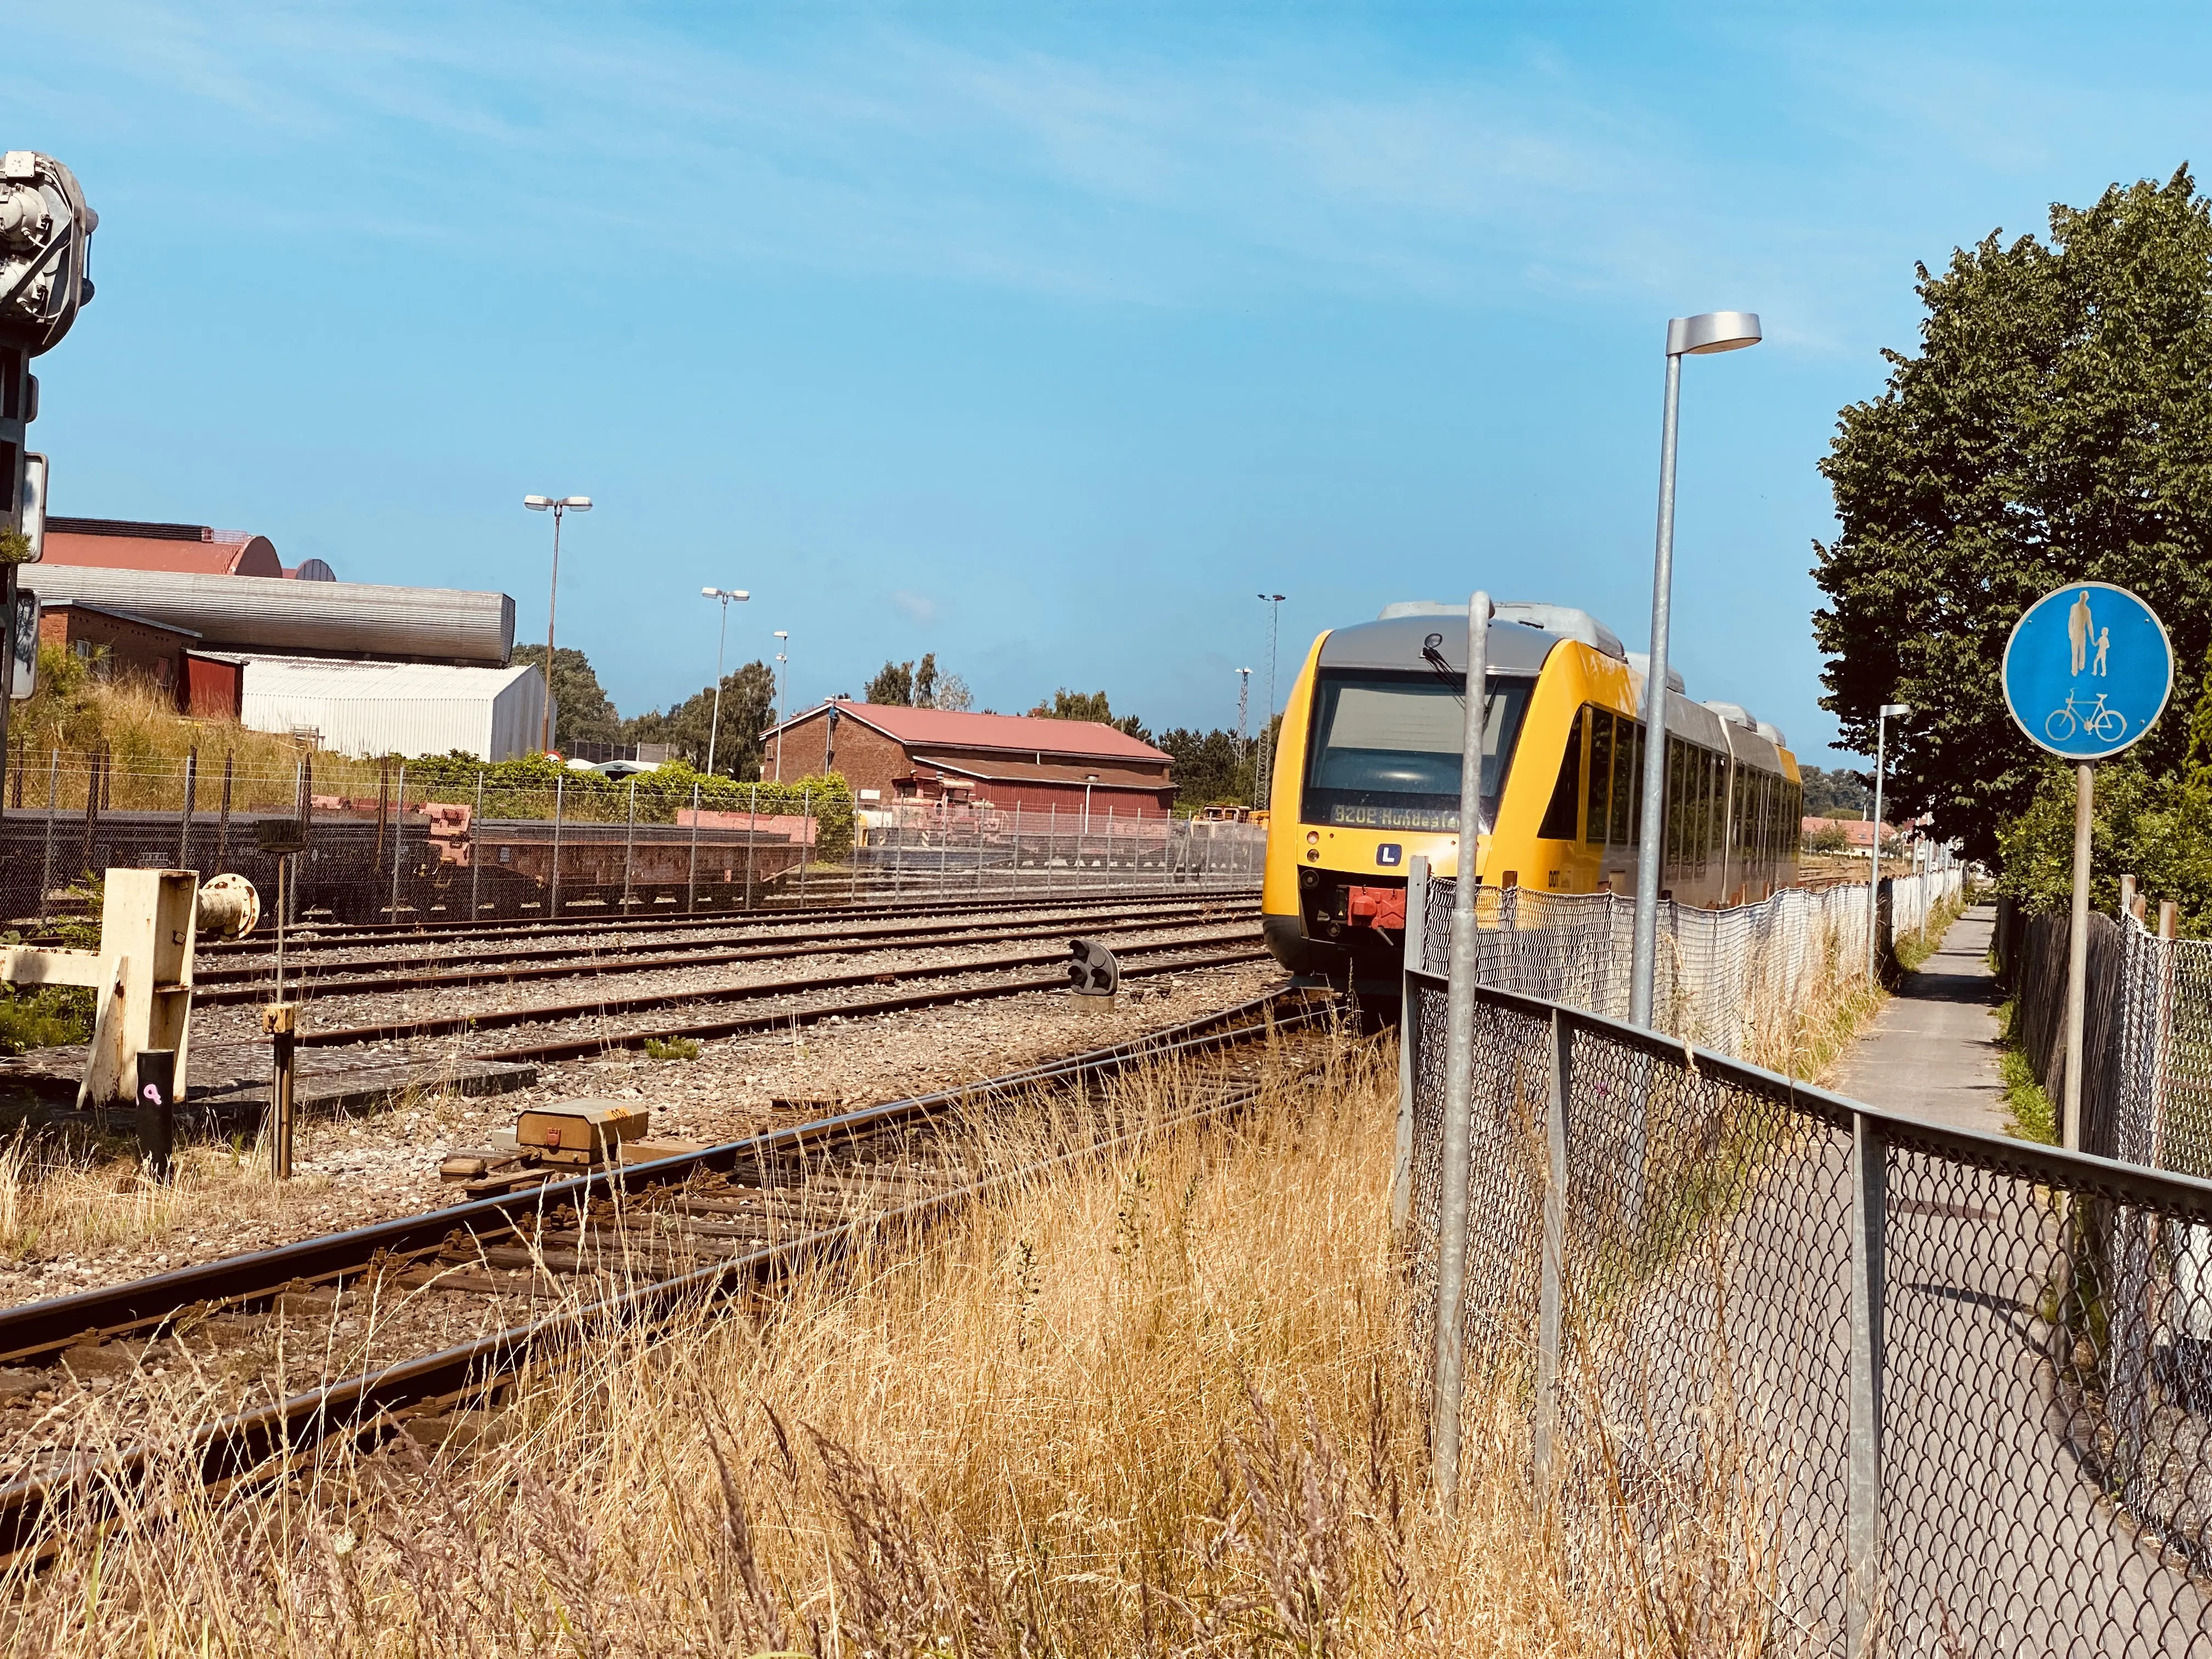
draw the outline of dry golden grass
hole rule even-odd
[[[1395,1054],[1350,1042],[1274,1055],[1263,1101],[1232,1128],[1163,1130],[1143,1145],[1030,1177],[922,1238],[887,1241],[866,1259],[804,1276],[754,1312],[600,1338],[434,1451],[407,1439],[367,1457],[329,1450],[282,1480],[212,1504],[168,1448],[141,1504],[98,1535],[73,1534],[43,1577],[14,1577],[11,1651],[40,1655],[825,1654],[1595,1654],[1757,1651],[1761,1627],[1742,1542],[1716,1525],[1658,1562],[1594,1522],[1573,1533],[1532,1509],[1522,1420],[1506,1403],[1474,1410],[1457,1522],[1433,1512],[1389,1224]],[[1117,1102],[1130,1122],[1158,1121],[1188,1102],[1188,1086],[1154,1073]],[[1048,1109],[991,1133],[993,1158],[1048,1142],[1057,1131]],[[98,1443],[96,1400],[82,1407],[83,1442]]]
[[[82,805],[92,752],[107,744],[106,803],[112,809],[177,809],[185,758],[195,748],[199,753],[198,807],[205,813],[217,810],[225,757],[231,762],[234,810],[289,803],[302,745],[286,736],[250,730],[234,720],[182,718],[171,695],[134,677],[104,682],[89,677],[76,660],[50,649],[41,653],[41,690],[11,716],[9,763],[11,806],[19,793],[25,811],[44,807],[51,786],[63,808]],[[319,793],[375,793],[377,765],[318,753],[313,763]]]
[[[133,1157],[69,1146],[19,1133],[0,1147],[0,1257],[16,1261],[78,1256],[154,1241],[213,1213],[229,1222],[279,1210],[305,1193],[327,1190],[327,1176],[307,1174],[283,1188],[268,1173],[268,1159],[251,1146],[194,1146],[178,1148],[169,1182],[146,1180]]]

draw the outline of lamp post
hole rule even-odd
[[[1887,702],[1879,708],[1877,720],[1877,750],[1870,844],[1870,869],[1868,910],[1868,961],[1869,985],[1875,981],[1878,971],[1877,927],[1884,775],[1886,761],[1886,729],[1888,720],[1908,718],[1913,712],[1910,705]]]
[[[541,725],[541,754],[551,750],[553,706],[552,676],[555,644],[555,612],[557,592],[558,562],[562,520],[567,512],[589,512],[593,503],[586,495],[556,498],[531,494],[524,498],[525,507],[535,511],[549,511],[553,514],[554,528],[551,574],[549,588],[548,633],[544,668],[545,700]]]
[[[1717,354],[1756,344],[1761,337],[1760,322],[1755,313],[1717,312],[1669,320],[1667,331],[1662,465],[1656,546],[1652,620],[1644,696],[1645,748],[1630,1016],[1631,1023],[1648,1028],[1651,1024],[1656,974],[1656,915],[1664,843],[1665,781],[1667,775],[1666,707],[1680,359],[1685,356]]]
[[[1097,774],[1087,774],[1085,781],[1085,790],[1083,818],[1083,831],[1087,834],[1090,828],[1091,816],[1091,790],[1097,781]]]
[[[1272,731],[1275,699],[1278,631],[1280,604],[1286,596],[1261,592],[1256,597],[1270,605],[1267,691],[1268,703],[1262,719],[1258,764],[1255,768],[1255,787],[1257,797],[1255,806],[1267,807],[1271,793]]]
[[[743,590],[726,590],[713,586],[702,586],[702,596],[720,600],[721,613],[708,750],[706,769],[707,775],[714,775],[715,747],[719,733],[719,718],[723,678],[724,650],[726,638],[727,606],[732,600],[742,602],[749,600],[749,592]]]
[[[783,720],[785,671],[787,659],[785,645],[789,636],[787,630],[775,630],[774,636],[780,644],[775,658],[777,664],[775,724],[780,728]],[[780,782],[782,735],[779,730],[775,775],[776,781]]]

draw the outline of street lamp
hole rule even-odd
[[[1667,775],[1666,705],[1680,359],[1685,356],[1717,354],[1755,344],[1762,338],[1759,320],[1755,313],[1719,312],[1669,319],[1667,332],[1662,466],[1655,561],[1653,611],[1644,696],[1645,750],[1630,1017],[1632,1024],[1648,1028],[1651,1024],[1656,972],[1656,911],[1662,872],[1665,781]]]
[[[722,672],[726,634],[727,606],[732,600],[742,602],[749,599],[749,592],[743,590],[725,590],[712,586],[702,586],[701,595],[720,601],[721,620],[719,636],[709,744],[706,769],[708,776],[714,774],[716,740],[719,733],[719,714],[723,678]]]
[[[1087,774],[1085,780],[1085,791],[1083,819],[1083,831],[1087,834],[1090,828],[1091,793],[1092,787],[1098,780],[1097,774]]]
[[[775,689],[775,723],[780,729],[783,720],[785,670],[787,658],[784,647],[789,636],[787,630],[775,630],[774,636],[780,643],[775,659],[778,665]],[[780,782],[782,735],[779,731],[775,769],[775,781]]]
[[[536,494],[525,496],[524,504],[528,510],[552,512],[554,522],[552,567],[549,593],[548,635],[544,668],[545,700],[541,725],[541,754],[550,750],[553,708],[552,676],[553,672],[555,609],[557,594],[558,561],[562,519],[568,511],[586,512],[592,510],[592,499],[583,496],[553,498]]]
[[[1272,751],[1272,729],[1275,700],[1278,631],[1280,604],[1286,596],[1263,592],[1256,597],[1270,605],[1269,643],[1267,688],[1268,703],[1262,720],[1259,762],[1255,769],[1255,806],[1264,807],[1268,805]]]
[[[1876,939],[1884,772],[1886,762],[1886,729],[1888,720],[1908,718],[1913,712],[1911,706],[1901,703],[1885,703],[1879,708],[1877,720],[1877,757],[1875,781],[1868,922],[1869,940],[1868,953],[1869,984],[1875,983],[1878,970],[1878,957]]]

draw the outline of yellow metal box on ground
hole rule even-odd
[[[541,1162],[582,1165],[603,1163],[616,1156],[622,1143],[642,1138],[647,1132],[650,1111],[647,1108],[604,1101],[580,1100],[527,1109],[518,1119],[516,1131],[517,1149],[535,1152]]]

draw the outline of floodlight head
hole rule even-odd
[[[1758,314],[1746,312],[1717,312],[1668,320],[1666,352],[1668,356],[1708,355],[1740,349],[1758,343],[1763,337]]]
[[[702,586],[701,592],[703,597],[714,598],[719,596],[719,590],[712,586]]]
[[[1912,707],[1901,703],[1883,704],[1880,710],[1881,716],[1886,719],[1899,719],[1908,717],[1913,713]]]
[[[549,509],[553,504],[550,498],[538,495],[528,495],[524,497],[524,504],[529,510],[542,511]]]
[[[571,496],[562,499],[560,505],[567,510],[579,512],[587,512],[592,509],[592,502],[589,497],[580,496]]]
[[[787,630],[774,630],[774,636],[780,641],[787,640],[789,636]]]

